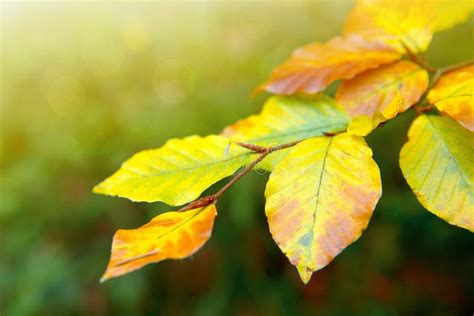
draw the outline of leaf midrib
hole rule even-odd
[[[274,140],[280,138],[302,133],[309,133],[309,132],[330,127],[338,128],[339,132],[339,128],[343,128],[347,127],[347,123],[344,123],[340,122],[342,123],[323,125],[316,127],[307,128],[307,129],[294,130],[290,132],[278,134],[276,133],[271,136],[267,136],[258,138],[254,138],[250,139],[250,141],[255,142],[259,142],[263,141]],[[321,136],[324,134],[322,133],[318,135],[314,135],[311,137],[316,137]],[[338,132],[336,131],[327,131],[330,132]]]
[[[318,186],[316,194],[313,198],[316,198],[316,203],[315,208],[313,213],[313,217],[310,234],[311,232],[311,237],[312,245],[310,249],[311,253],[311,255],[314,251],[314,246],[313,248],[314,242],[314,227],[315,229],[317,215],[319,200],[320,191],[322,186],[323,176],[325,172],[325,167],[329,150],[330,147],[333,141],[334,137],[331,137],[326,147],[326,150],[323,157],[321,171],[319,177]]]
[[[423,71],[423,69],[419,68],[414,70],[413,70],[406,74],[402,76],[397,77],[393,80],[381,86],[377,89],[372,91],[360,98],[355,101],[356,102],[361,102],[375,95],[381,91],[389,88],[390,86],[395,85],[419,72]]]
[[[138,178],[151,178],[169,174],[176,173],[182,171],[191,171],[202,168],[222,163],[226,163],[231,161],[248,155],[248,156],[255,155],[254,153],[249,151],[229,158],[212,162],[209,163],[199,164],[189,167],[176,169],[164,170],[159,170],[156,172],[150,172],[150,174],[141,174],[133,170],[129,169],[127,169],[140,177]]]

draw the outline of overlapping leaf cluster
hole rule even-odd
[[[441,115],[423,114],[417,117],[408,133],[408,141],[400,152],[400,167],[407,181],[421,202],[428,210],[452,224],[474,231],[474,103],[474,64],[455,68],[450,71],[435,71],[421,62],[418,55],[427,49],[434,32],[448,28],[464,20],[473,9],[472,1],[372,0],[358,2],[348,18],[343,35],[324,43],[314,43],[297,49],[289,59],[275,69],[268,81],[256,88],[280,95],[269,98],[260,114],[251,116],[225,128],[221,134],[204,137],[195,136],[170,140],[162,148],[140,152],[125,162],[118,171],[95,188],[94,192],[149,202],[161,201],[174,206],[189,204],[178,211],[159,215],[146,225],[134,230],[119,230],[114,237],[110,262],[102,280],[121,275],[153,262],[187,257],[199,249],[210,238],[216,213],[215,204],[222,193],[254,166],[271,172],[265,192],[266,202],[265,211],[273,239],[297,269],[303,282],[308,282],[313,272],[322,268],[362,234],[382,193],[380,172],[363,137],[382,123],[415,106],[420,114],[435,107]],[[245,168],[216,194],[196,200],[211,185],[241,169]],[[341,80],[334,99],[321,93],[329,84]]]

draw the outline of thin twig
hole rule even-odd
[[[474,64],[474,60],[469,60],[471,61],[466,61],[451,65],[442,68],[438,68],[435,72],[427,88],[418,102],[412,107],[418,116],[424,113],[429,112],[435,107],[427,103],[427,96],[429,92],[438,82],[442,75],[459,69]]]
[[[265,147],[257,145],[239,142],[235,144],[240,146],[251,150],[256,153],[261,154],[238,173],[227,183],[218,191],[214,194],[204,197],[189,203],[177,211],[180,212],[185,211],[197,208],[205,207],[211,204],[215,204],[222,195],[241,178],[245,175],[251,170],[260,162],[270,154],[276,151],[288,148],[294,146],[299,143],[307,139],[303,139],[295,141],[270,147]],[[327,136],[332,136],[341,132],[336,133],[331,133],[331,135],[327,135],[327,133],[323,133]]]
[[[429,65],[424,58],[419,55],[418,55],[411,51],[411,50],[403,41],[399,41],[404,48],[407,54],[411,61],[412,61],[429,72],[434,73],[438,71],[437,69]]]
[[[465,61],[451,65],[445,67],[439,68],[439,72],[442,74],[445,74],[452,71],[457,70],[460,68],[466,67],[467,66],[474,65],[474,60],[468,60],[470,61]]]

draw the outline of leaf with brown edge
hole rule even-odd
[[[182,212],[170,212],[159,215],[154,218],[148,223],[138,229],[124,230],[118,230],[114,236],[112,245],[111,256],[108,266],[100,281],[103,282],[111,278],[120,276],[138,269],[148,264],[158,262],[167,259],[182,259],[192,255],[202,247],[210,237],[212,232],[215,217],[217,214],[215,204],[204,207]]]
[[[315,43],[296,49],[290,58],[284,63],[276,68],[272,73],[269,80],[258,87],[257,91],[265,90],[265,91],[278,94],[293,94],[299,92],[311,94],[319,92],[325,89],[331,83],[339,79],[348,79],[366,70],[375,68],[381,65],[393,62],[400,58],[400,54],[392,48],[382,42],[374,41],[370,41],[359,35],[355,35],[335,38],[326,43]]]
[[[265,211],[273,239],[297,269],[303,282],[307,283],[314,272],[326,266],[345,248],[359,238],[369,221],[377,202],[381,195],[381,183],[379,170],[372,157],[372,152],[362,137],[351,136],[345,133],[330,137],[318,137],[301,142],[279,163],[271,174],[265,190],[266,203]]]
[[[336,100],[339,104],[343,105],[351,116],[366,115],[372,118],[377,111],[382,113],[398,94],[401,95],[403,101],[398,112],[403,112],[419,101],[421,97],[428,87],[429,81],[428,72],[412,62],[403,60],[393,64],[382,66],[376,69],[365,72],[349,80],[343,81],[339,87],[336,94]]]
[[[441,111],[446,113],[467,129],[474,131],[474,65],[470,65],[447,73],[441,77],[434,87],[430,91],[427,98],[429,102],[437,107]]]

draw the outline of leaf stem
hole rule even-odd
[[[435,85],[439,80],[441,76],[449,72],[457,70],[463,67],[469,66],[474,64],[474,59],[469,61],[465,61],[444,67],[436,69],[430,82],[428,87],[421,97],[419,102],[412,107],[415,112],[416,112],[418,116],[433,109],[432,105],[423,106],[423,104],[426,104],[426,98],[429,92]],[[436,68],[431,68],[434,69]]]
[[[416,54],[402,41],[400,41],[402,46],[403,46],[410,60],[426,70],[431,73],[436,73],[438,70],[428,64],[424,57],[421,56]]]
[[[299,143],[307,139],[301,139],[295,141],[283,144],[270,147],[266,147],[247,143],[237,142],[236,144],[242,147],[249,149],[254,152],[261,154],[238,173],[227,183],[218,191],[215,194],[204,197],[191,202],[177,211],[180,212],[185,211],[197,208],[204,207],[216,203],[221,196],[241,178],[254,168],[261,161],[270,154],[276,151],[288,148],[294,146]],[[323,134],[327,136],[331,136],[336,135],[333,133],[330,135]]]

